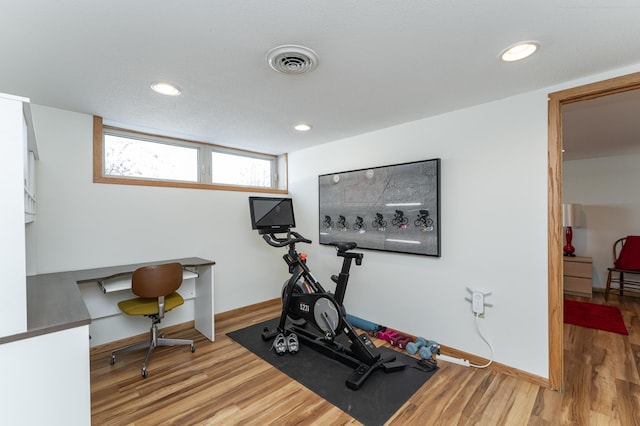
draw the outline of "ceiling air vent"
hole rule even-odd
[[[266,58],[271,68],[279,72],[287,74],[301,74],[313,71],[318,66],[318,55],[312,50],[303,46],[293,45],[283,45],[271,49],[267,54]]]

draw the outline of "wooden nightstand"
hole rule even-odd
[[[563,256],[564,272],[564,292],[580,296],[591,297],[592,295],[592,257],[587,257],[573,256],[575,257]]]

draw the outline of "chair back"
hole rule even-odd
[[[135,295],[145,298],[156,298],[168,295],[174,292],[181,286],[183,278],[183,267],[179,262],[149,266],[139,268],[133,273],[132,280],[132,290]]]
[[[640,270],[640,236],[634,235],[629,235],[624,238],[618,239],[614,245],[614,257],[616,254],[616,247],[619,241],[621,248],[614,262],[614,268],[631,271],[636,271]]]
[[[614,265],[618,258],[626,240],[626,236],[615,241],[613,245],[613,264],[614,262]]]

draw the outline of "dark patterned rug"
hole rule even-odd
[[[426,372],[419,369],[415,358],[391,349],[383,347],[379,348],[383,355],[390,352],[396,355],[396,360],[403,362],[408,366],[403,370],[389,373],[380,370],[375,371],[357,391],[349,389],[344,382],[354,369],[302,345],[298,353],[278,355],[270,349],[272,342],[262,341],[261,334],[265,327],[274,327],[279,319],[274,319],[226,334],[231,338],[290,377],[350,415],[365,425],[383,425],[435,372]]]

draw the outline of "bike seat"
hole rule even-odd
[[[355,242],[337,242],[333,241],[335,242],[330,242],[329,244],[337,248],[338,252],[342,253],[355,248],[357,247],[357,243]]]

